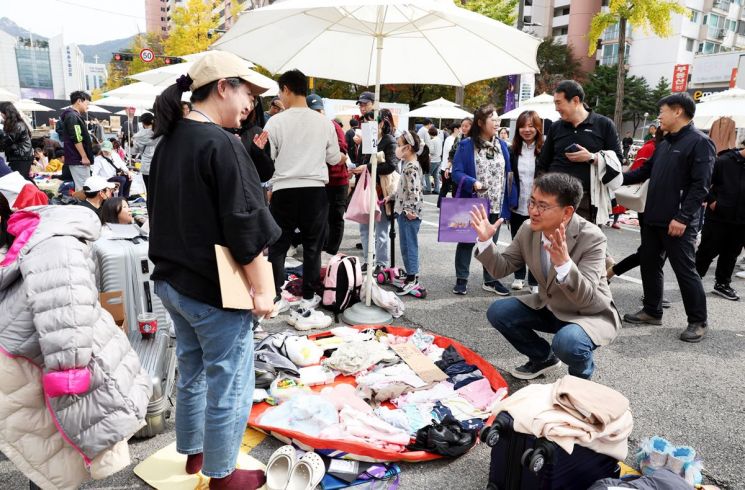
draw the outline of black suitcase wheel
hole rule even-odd
[[[530,459],[535,451],[533,448],[528,448],[523,454],[520,461],[521,466],[526,467],[528,466]]]
[[[534,453],[530,459],[529,470],[537,474],[542,470],[545,464],[545,457],[542,451],[534,451]]]
[[[494,426],[486,426],[481,429],[479,437],[481,442],[485,443],[490,447],[494,447],[499,442],[500,438],[499,428]]]

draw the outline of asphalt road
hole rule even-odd
[[[665,284],[666,296],[673,302],[660,327],[626,325],[613,345],[597,349],[595,356],[597,368],[594,380],[616,389],[630,399],[635,425],[630,446],[631,452],[642,439],[655,435],[663,436],[675,444],[692,446],[704,461],[705,474],[710,481],[728,489],[745,489],[745,392],[743,378],[745,371],[745,308],[742,302],[731,302],[710,294],[713,284],[713,268],[705,282],[711,331],[705,340],[698,344],[683,343],[676,338],[686,324],[681,296],[672,271],[667,267]],[[450,292],[454,281],[454,245],[437,243],[437,213],[432,195],[427,197],[424,220],[420,233],[421,281],[429,293],[426,300],[405,297],[407,312],[396,324],[423,328],[454,338],[475,350],[502,371],[525,361],[487,323],[484,312],[497,297],[481,290],[480,271],[476,261],[472,263],[470,288],[468,296],[455,296]],[[484,444],[457,460],[402,466],[401,489],[485,489],[488,480],[489,452]],[[107,489],[148,488],[131,470],[137,463],[175,439],[172,421],[167,432],[150,440],[131,442],[132,466],[108,479],[87,484],[84,488]],[[640,307],[641,283],[638,269],[610,283],[615,301],[622,314],[635,311]],[[618,260],[635,251],[639,243],[638,228],[625,225],[623,230],[606,229],[611,254]],[[27,482],[12,464],[0,456],[0,489],[27,489]],[[265,463],[280,442],[268,437],[250,454]],[[358,239],[355,224],[348,225],[343,251],[355,254],[354,244]],[[268,331],[280,331],[287,326],[280,318],[265,325]],[[512,392],[526,385],[504,374]],[[734,279],[733,286],[745,296],[745,280]],[[509,231],[503,228],[499,241],[509,242]],[[560,372],[538,382],[551,382],[565,373]],[[503,280],[509,286],[512,277]]]

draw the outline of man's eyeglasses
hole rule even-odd
[[[530,198],[528,202],[528,208],[536,210],[538,214],[542,214],[548,210],[555,208],[562,207],[559,205],[550,206],[545,203],[541,202],[541,203],[536,202],[533,198]]]

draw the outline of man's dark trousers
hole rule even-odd
[[[737,259],[745,243],[745,225],[724,222],[712,219],[708,215],[702,233],[702,240],[696,255],[696,265],[697,271],[701,277],[705,276],[713,260],[718,256],[718,260],[715,273],[715,283],[729,285],[736,265]]]
[[[281,294],[281,288],[285,281],[285,261],[287,252],[290,247],[295,229],[299,229],[303,248],[303,299],[312,299],[316,291],[320,289],[320,273],[322,248],[325,240],[328,223],[328,205],[325,187],[312,187],[310,188],[296,188],[284,189],[273,192],[270,204],[270,211],[276,222],[282,230],[282,234],[279,240],[269,247],[269,261],[271,262],[274,276],[276,295]]]
[[[705,323],[707,319],[706,298],[701,279],[696,270],[695,263],[695,243],[697,231],[694,226],[689,225],[681,237],[669,237],[667,227],[644,224],[642,228],[640,262],[644,296],[644,312],[657,318],[662,318],[663,271],[666,255],[675,274],[680,288],[685,309],[688,319],[688,323]]]
[[[349,186],[346,184],[339,186],[326,186],[326,191],[328,203],[328,233],[324,249],[328,254],[335,255],[337,254],[343,238],[345,225],[344,216],[346,210],[348,190]]]

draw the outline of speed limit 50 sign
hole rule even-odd
[[[145,48],[140,51],[140,58],[143,62],[148,63],[154,61],[155,56],[153,51],[149,48]]]

